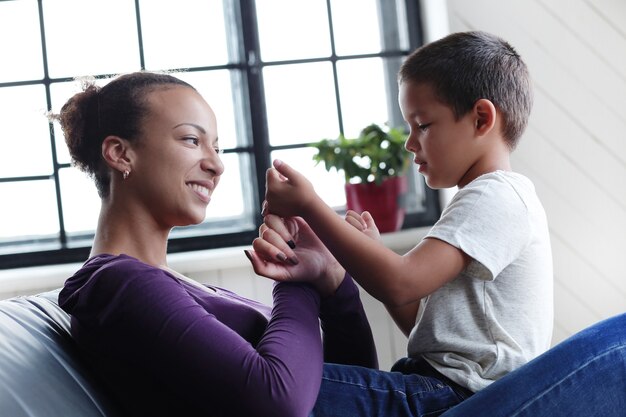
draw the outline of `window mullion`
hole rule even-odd
[[[253,152],[253,169],[256,175],[256,186],[255,211],[256,215],[255,222],[258,226],[262,222],[261,211],[261,202],[265,193],[265,172],[271,165],[270,149],[262,69],[262,63],[260,59],[260,46],[255,4],[253,0],[241,0],[241,30],[243,42],[245,74],[245,86],[248,90],[248,115],[249,119]]]
[[[59,238],[62,249],[67,247],[67,236],[65,228],[63,209],[63,202],[61,197],[60,178],[59,172],[60,168],[56,151],[56,141],[54,133],[54,127],[50,121],[49,126],[50,147],[52,160],[54,184],[55,184],[55,193],[57,204],[57,212],[59,224]],[[38,8],[40,27],[40,31],[42,51],[42,59],[44,75],[44,80],[46,99],[46,108],[50,111],[52,109],[48,63],[47,48],[45,32],[44,15],[42,1],[38,0]]]
[[[140,68],[143,70],[145,69],[145,61],[143,43],[143,37],[141,21],[141,17],[139,0],[135,0],[135,8],[137,28],[137,34],[138,48],[140,64]]]

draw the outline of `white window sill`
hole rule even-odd
[[[0,299],[23,294],[30,294],[61,287],[66,279],[81,267],[82,263],[70,263],[72,264],[53,265],[14,269],[0,270]],[[243,249],[249,249],[250,245],[226,248],[170,254],[168,258],[169,266],[175,269],[183,270],[187,273],[244,267],[249,266],[249,262],[243,253]],[[429,227],[408,229],[396,232],[383,234],[382,239],[385,245],[396,252],[404,253],[417,244],[426,234]]]

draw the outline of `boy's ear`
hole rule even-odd
[[[473,110],[476,120],[476,130],[477,134],[481,136],[484,135],[493,129],[496,123],[497,117],[497,111],[494,105],[490,100],[484,99],[480,99],[475,102]]]
[[[103,158],[110,167],[120,172],[131,171],[131,167],[134,153],[128,141],[118,136],[111,135],[106,137],[103,141],[101,149]]]

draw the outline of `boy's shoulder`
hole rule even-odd
[[[481,175],[465,186],[468,187],[482,187],[488,184],[497,183],[505,184],[514,187],[531,187],[534,191],[534,186],[531,180],[526,176],[518,172],[501,170],[497,170]]]
[[[531,179],[521,174],[508,171],[495,171],[480,176],[462,188],[458,190],[444,209],[439,220],[434,226],[437,228],[445,225],[453,231],[471,225],[498,224],[504,229],[508,230],[512,227],[519,227],[518,222],[529,223],[538,216],[545,217],[545,212]]]
[[[498,170],[481,175],[472,181],[456,193],[452,201],[456,199],[481,199],[488,198],[498,200],[519,200],[525,205],[533,205],[538,203],[538,198],[534,184],[528,177],[520,173],[510,171]]]

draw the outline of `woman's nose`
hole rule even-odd
[[[221,159],[220,154],[214,149],[212,148],[207,150],[206,154],[201,163],[202,169],[211,172],[215,174],[213,175],[219,176],[223,174],[224,170],[224,165]]]

